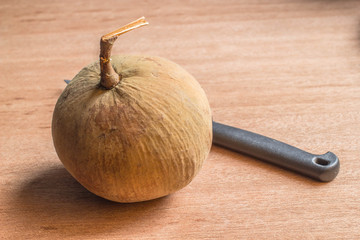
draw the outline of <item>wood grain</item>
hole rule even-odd
[[[247,1],[243,0],[181,1],[67,1],[16,1],[2,0],[0,6],[0,238],[5,239],[360,239],[360,163],[359,159],[360,117],[360,2],[356,0],[299,0]],[[321,154],[331,150],[339,156],[341,164],[340,174],[334,181],[324,184],[243,155],[214,146],[201,172],[189,186],[170,196],[152,201],[133,204],[116,204],[95,196],[84,189],[63,168],[53,148],[50,128],[53,109],[57,99],[65,85],[62,79],[71,79],[80,69],[98,58],[100,36],[144,15],[150,23],[148,27],[125,35],[112,50],[116,53],[158,55],[179,63],[196,77],[206,92],[212,108],[214,120],[269,136],[311,152]]]

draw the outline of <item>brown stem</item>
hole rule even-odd
[[[137,28],[148,24],[148,23],[143,16],[135,21],[128,24],[112,32],[102,36],[100,43],[100,57],[101,79],[100,83],[103,87],[107,89],[111,89],[121,81],[120,76],[116,73],[111,64],[111,53],[112,47],[117,38],[121,35],[127,32]]]

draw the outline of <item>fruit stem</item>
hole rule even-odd
[[[121,75],[117,74],[111,64],[111,53],[112,47],[118,36],[135,29],[148,24],[144,17],[142,17],[120,28],[101,37],[100,46],[100,59],[101,79],[100,83],[103,87],[107,89],[111,89],[121,81]]]

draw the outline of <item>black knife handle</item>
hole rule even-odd
[[[297,172],[323,182],[328,182],[334,179],[337,175],[339,171],[340,165],[338,157],[333,152],[328,152],[322,155],[314,155],[282,142],[254,133],[244,130],[222,124],[213,121],[213,143],[220,146],[224,147],[259,158],[280,166]]]

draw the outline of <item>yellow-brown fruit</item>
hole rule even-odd
[[[82,69],[67,86],[59,98],[54,111],[52,125],[53,140],[58,155],[67,170],[86,188],[95,194],[107,199],[119,202],[133,202],[149,200],[170,194],[182,188],[191,182],[200,169],[209,152],[212,141],[212,122],[209,104],[205,94],[198,82],[186,71],[178,65],[164,58],[141,56],[112,56],[111,61],[101,56],[101,60]],[[107,62],[120,81],[106,85],[103,81],[108,82]]]

